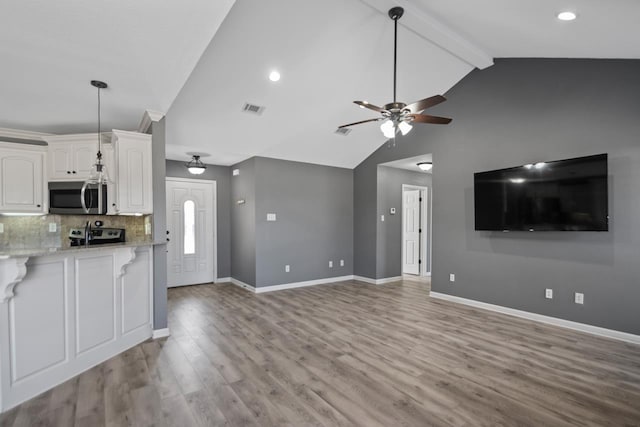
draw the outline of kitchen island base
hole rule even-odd
[[[27,255],[0,257],[0,413],[5,411],[61,383],[151,337],[153,313],[152,297],[153,282],[152,245],[133,246],[119,247],[92,247],[85,250],[61,251],[46,255],[31,256]]]

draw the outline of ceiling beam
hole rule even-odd
[[[472,66],[480,69],[484,69],[493,65],[493,58],[482,49],[471,42],[446,25],[428,15],[413,4],[413,2],[405,0],[360,0],[364,3],[384,14],[386,16],[390,8],[396,6],[400,6],[405,9],[405,13],[399,23],[424,39],[436,45]]]

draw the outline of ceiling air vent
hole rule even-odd
[[[352,130],[353,129],[345,128],[339,128],[337,129],[336,129],[335,133],[341,135],[345,136],[349,134]]]
[[[256,105],[255,104],[245,103],[243,107],[242,111],[246,112],[260,115],[264,111],[265,107]]]

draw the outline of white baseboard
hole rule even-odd
[[[524,311],[478,301],[436,292],[430,292],[430,296],[434,298],[462,304],[491,311],[552,325],[604,337],[618,340],[635,344],[640,344],[640,335],[636,335],[586,324],[576,322],[544,315]]]
[[[252,286],[243,282],[232,277],[231,277],[229,281],[233,284],[242,288],[246,290],[248,290],[255,293],[255,288]]]
[[[259,287],[255,287],[245,283],[232,277],[228,281],[235,285],[243,288],[257,294],[282,290],[327,284],[345,281],[355,280],[377,285],[400,281],[402,280],[402,276],[392,277],[380,279],[373,279],[361,276],[346,275],[342,276],[332,277],[307,281],[297,282],[275,285]]]
[[[217,278],[215,281],[215,283],[228,283],[232,281],[232,278],[230,277],[224,277],[220,278]]]
[[[164,338],[170,336],[170,333],[169,328],[165,328],[161,329],[157,329],[153,330],[152,335],[152,339],[157,339]]]
[[[403,279],[402,276],[400,276],[378,279],[374,279],[362,276],[353,276],[353,280],[364,282],[366,283],[378,285],[385,284],[393,282],[401,281]]]
[[[352,275],[348,275],[346,276],[342,276],[298,282],[260,287],[255,288],[255,293],[261,293],[270,292],[288,289],[327,284],[335,283],[337,282],[353,280],[354,276]]]

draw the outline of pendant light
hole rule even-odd
[[[206,168],[206,166],[200,159],[201,155],[192,155],[192,159],[185,165],[190,173],[194,175],[199,175],[203,174]]]
[[[101,150],[101,103],[100,94],[101,90],[108,87],[107,83],[93,79],[90,84],[97,89],[97,105],[98,127],[97,137],[98,141],[98,150],[96,154],[96,160],[92,167],[88,178],[83,185],[81,192],[81,202],[86,214],[93,206],[93,200],[89,200],[89,207],[86,202],[85,193],[87,188],[96,187],[98,196],[97,207],[98,214],[104,214],[103,198],[104,186],[111,184],[112,182],[109,177],[106,165],[103,162]]]

